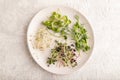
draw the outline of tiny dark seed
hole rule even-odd
[[[71,59],[71,63],[75,62],[75,60],[73,59]]]
[[[62,53],[61,56],[64,57],[65,57],[65,54]]]
[[[74,45],[72,44],[70,45],[74,47]]]
[[[73,49],[74,52],[77,50]]]
[[[58,47],[55,49],[59,52],[61,49],[62,48]]]
[[[65,61],[64,57],[62,60]]]
[[[70,49],[70,46],[68,46],[68,49]]]
[[[73,61],[76,62],[76,60]]]

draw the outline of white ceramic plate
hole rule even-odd
[[[32,20],[28,28],[27,37],[28,46],[31,54],[34,60],[44,69],[52,73],[59,74],[67,74],[72,73],[72,72],[77,70],[81,68],[81,66],[83,66],[86,62],[90,56],[92,52],[94,43],[94,39],[93,32],[91,28],[91,26],[86,18],[79,12],[73,9],[68,7],[58,6],[52,6],[54,7],[49,7],[42,10],[38,12]],[[30,36],[36,34],[36,31],[42,26],[44,26],[41,23],[41,22],[46,20],[51,14],[53,11],[57,11],[59,9],[62,15],[67,15],[74,24],[76,20],[75,21],[74,15],[78,15],[80,18],[80,22],[85,25],[86,28],[89,36],[89,44],[91,48],[87,53],[87,54],[82,52],[77,66],[73,68],[67,67],[60,67],[52,66],[48,67],[46,63],[46,62],[48,55],[47,53],[43,53],[42,51],[34,49],[32,44],[30,40],[34,39]]]

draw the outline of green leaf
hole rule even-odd
[[[62,30],[64,29],[69,26],[69,25],[71,22],[70,18],[69,20],[68,17],[66,15],[62,16],[62,15],[56,12],[53,12],[49,19],[43,22],[43,26],[44,25],[49,29],[53,31],[53,32],[60,33],[61,36],[64,37],[64,39],[68,39],[67,38],[63,36],[67,36],[67,33],[66,35],[67,31],[66,30]]]
[[[77,21],[74,25],[72,30],[73,32],[72,31],[72,36],[75,41],[75,45],[77,50],[80,51],[80,50],[84,51],[88,51],[90,48],[88,45],[88,40],[87,42],[88,37],[87,32],[83,25],[79,23],[79,18],[80,17],[76,16],[75,17]]]

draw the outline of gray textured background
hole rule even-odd
[[[120,0],[0,0],[0,80],[120,80]],[[95,36],[95,44],[93,54],[87,63],[81,69],[76,72],[72,74],[63,76],[55,75],[51,74],[44,70],[36,64],[36,63],[32,58],[28,50],[26,42],[26,33],[28,26],[29,23],[33,16],[40,10],[45,7],[52,5],[66,5],[76,9],[84,14],[92,24]]]

